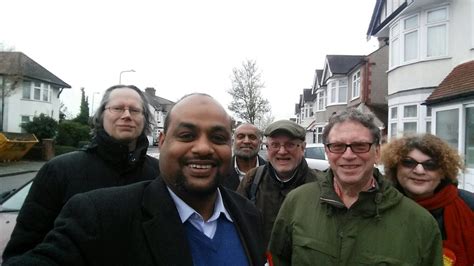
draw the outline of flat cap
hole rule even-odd
[[[306,132],[304,128],[296,123],[289,120],[280,120],[275,122],[274,122],[267,126],[264,132],[265,137],[266,136],[271,136],[279,132],[285,133],[294,138],[300,139],[304,141],[305,139]]]

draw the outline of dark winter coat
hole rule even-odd
[[[119,144],[109,137],[104,131],[100,131],[89,146],[83,150],[69,153],[55,157],[44,165],[37,174],[27,197],[20,211],[15,228],[3,254],[3,260],[7,261],[10,257],[20,255],[35,247],[53,227],[53,223],[65,203],[76,194],[100,188],[126,185],[140,181],[154,179],[159,175],[159,167],[158,160],[147,155],[148,141],[145,135],[138,137],[136,150],[130,154],[127,145]]]
[[[257,190],[255,203],[258,209],[262,212],[264,224],[264,233],[265,245],[267,245],[271,234],[272,228],[281,205],[289,192],[299,186],[309,182],[315,181],[318,170],[310,169],[307,164],[306,160],[303,158],[297,169],[295,176],[289,182],[281,182],[276,178],[274,169],[269,162],[263,166],[264,170]],[[257,167],[248,172],[236,191],[251,200],[250,190],[256,173]]]
[[[186,234],[186,228],[182,223],[175,205],[164,182],[160,177],[152,181],[146,181],[127,186],[102,189],[76,195],[64,207],[55,223],[55,227],[46,237],[45,241],[29,252],[22,256],[14,258],[7,265],[66,265],[70,266],[81,265],[138,265],[142,266],[155,265],[194,265]],[[249,265],[264,265],[264,253],[263,240],[261,234],[261,217],[258,211],[251,202],[232,191],[222,188],[221,193],[224,205],[232,218],[242,242],[245,251],[249,260]]]
[[[239,174],[236,170],[234,166],[235,160],[235,154],[232,159],[232,163],[230,169],[229,174],[223,181],[223,186],[234,191],[236,191],[239,185],[241,180],[240,179]],[[263,165],[267,162],[261,156],[257,155],[258,163],[259,161],[259,166]]]

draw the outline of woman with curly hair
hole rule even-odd
[[[474,194],[457,188],[457,177],[459,170],[464,168],[462,160],[458,153],[445,142],[439,138],[430,134],[422,134],[400,138],[391,141],[383,147],[381,159],[384,166],[386,177],[390,179],[401,192],[428,210],[437,220],[443,239],[443,249],[445,265],[474,265]]]

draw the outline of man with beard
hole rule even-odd
[[[258,153],[262,143],[262,135],[259,129],[254,125],[249,123],[245,123],[238,126],[235,130],[234,134],[233,153],[232,162],[229,176],[224,179],[223,186],[233,190],[236,190],[241,181],[249,170],[251,169],[265,164],[266,162]]]
[[[184,97],[173,106],[165,120],[164,129],[159,139],[160,149],[160,178],[123,187],[103,189],[74,196],[66,205],[55,222],[55,227],[36,248],[13,261],[9,261],[8,265],[112,265],[263,265],[265,261],[261,217],[254,205],[236,193],[218,185],[228,172],[231,160],[231,119],[221,105],[208,94],[192,94]]]

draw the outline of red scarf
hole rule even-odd
[[[452,184],[448,185],[431,197],[417,201],[417,203],[430,211],[441,208],[444,208],[444,226],[447,239],[443,241],[443,247],[452,250],[456,257],[455,266],[474,265],[474,213],[458,195],[458,189]]]

